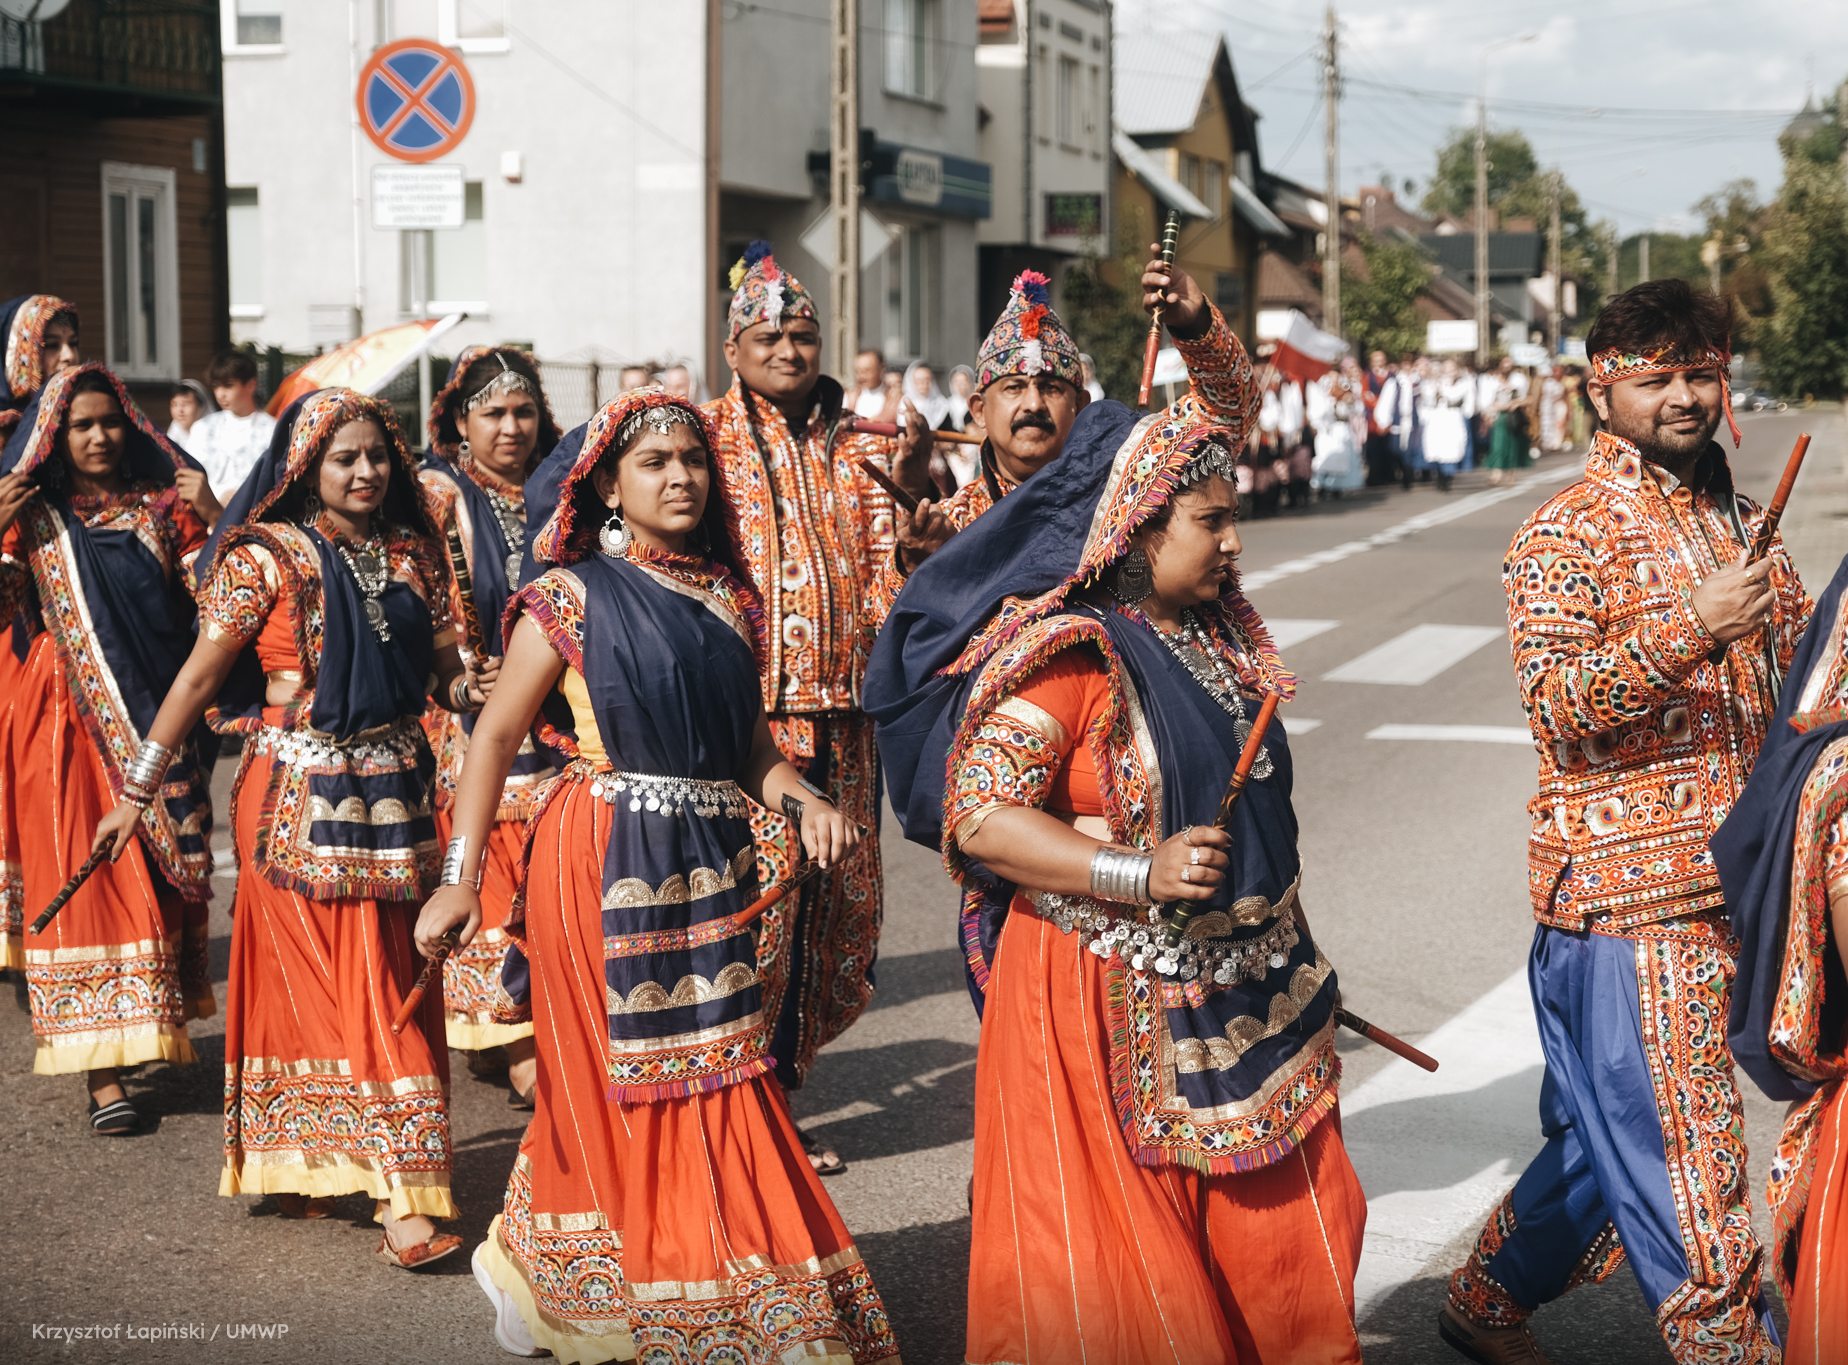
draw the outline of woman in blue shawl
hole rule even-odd
[[[143,801],[117,865],[97,870],[41,935],[23,931],[89,854],[96,822],[122,795],[143,737],[189,649],[194,612],[186,571],[205,539],[205,528],[174,487],[185,459],[142,417],[120,380],[98,364],[57,373],[44,388],[30,427],[21,428],[17,468],[0,479],[0,617],[28,622],[14,631],[25,655],[7,681],[0,713],[0,923],[7,966],[25,968],[38,1046],[34,1069],[41,1074],[88,1072],[92,1127],[110,1136],[137,1131],[140,1117],[121,1089],[116,1068],[157,1060],[192,1062],[184,1021],[215,1012],[207,967],[206,913],[210,892],[208,779],[217,744],[203,727],[187,726],[168,741],[179,751],[157,799]]]
[[[429,796],[434,765],[421,723],[427,690],[458,709],[480,705],[454,644],[449,576],[403,435],[388,405],[347,390],[325,389],[298,401],[277,425],[268,455],[248,476],[202,558],[199,637],[147,733],[132,776],[158,783],[165,752],[207,712],[216,730],[245,736],[231,807],[239,867],[226,1021],[226,1123],[221,1195],[274,1193],[287,1216],[326,1217],[333,1198],[357,1190],[372,1195],[385,1228],[377,1256],[401,1268],[425,1265],[459,1248],[460,1238],[435,1233],[431,1218],[455,1216],[449,1188],[448,1064],[440,1004],[433,994],[402,1034],[389,1027],[420,967],[412,941],[413,917],[436,880],[439,855]],[[126,799],[97,830],[119,849],[137,814]]]
[[[500,624],[527,537],[523,484],[560,438],[531,357],[518,349],[469,346],[458,355],[429,412],[427,454],[419,474],[453,563],[459,555],[468,577],[471,610],[458,598],[453,604],[464,647],[483,689],[490,689],[506,647]],[[484,924],[467,949],[450,955],[444,965],[444,1004],[449,1047],[466,1053],[471,1071],[483,1076],[504,1070],[510,1083],[509,1104],[530,1110],[535,1067],[531,1024],[498,1022],[491,1016],[508,940],[503,927],[517,882],[526,822],[540,793],[563,762],[534,732],[516,755],[486,845],[482,884]],[[474,725],[473,714],[451,712],[433,704],[424,720],[437,761],[435,816],[440,841],[448,842],[454,794]]]
[[[532,548],[544,571],[510,602],[507,660],[474,732],[456,800],[444,888],[426,906],[417,934],[426,953],[453,927],[466,944],[481,922],[480,857],[509,768],[548,695],[559,692],[574,716],[573,760],[547,791],[531,823],[504,982],[508,1017],[531,1017],[538,1042],[537,1103],[499,1216],[475,1258],[476,1277],[496,1306],[495,1336],[506,1350],[578,1361],[719,1359],[753,1365],[796,1359],[869,1362],[897,1351],[878,1291],[806,1155],[773,1074],[755,923],[744,912],[758,892],[747,796],[784,812],[821,868],[839,863],[858,843],[858,831],[777,753],[760,700],[757,663],[765,626],[706,417],[656,386],[623,394],[567,439],[580,451]]]
[[[1213,827],[1219,804],[1264,694],[1292,695],[1294,684],[1238,586],[1233,455],[1246,433],[1165,412],[1143,417],[1108,401],[1083,413],[1060,457],[952,540],[909,579],[874,650],[865,685],[895,806],[909,838],[940,850],[965,891],[963,937],[983,1024],[978,1060],[968,1362],[1359,1362],[1352,1296],[1366,1206],[1336,1126],[1335,975],[1303,918],[1287,736],[1273,724],[1228,834]],[[1194,908],[1178,952],[1162,948],[1163,901]]]

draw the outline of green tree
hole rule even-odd
[[[1430,281],[1432,265],[1415,242],[1383,241],[1364,234],[1357,241],[1363,259],[1359,270],[1343,262],[1341,274],[1342,321],[1345,332],[1363,356],[1377,348],[1393,358],[1423,349],[1427,330],[1414,302]]]
[[[1542,168],[1526,136],[1518,130],[1489,130],[1486,140],[1488,206],[1500,219],[1529,218],[1543,235],[1549,230],[1553,171]],[[1595,286],[1588,291],[1595,297],[1605,277],[1607,256],[1603,227],[1592,223],[1581,200],[1562,175],[1559,187],[1561,218],[1561,266],[1563,275]],[[1464,219],[1474,216],[1474,128],[1453,129],[1448,141],[1439,149],[1436,170],[1421,204],[1427,214],[1443,213]]]
[[[1774,312],[1759,329],[1761,356],[1769,385],[1787,395],[1841,396],[1848,376],[1848,187],[1837,159],[1841,139],[1815,134],[1803,140],[1783,139],[1784,180],[1763,229],[1761,254]]]

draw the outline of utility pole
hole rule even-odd
[[[1619,264],[1620,242],[1617,226],[1614,222],[1606,222],[1607,259],[1606,264],[1607,288],[1607,297],[1614,296],[1619,292]]]
[[[1474,145],[1475,193],[1474,203],[1476,316],[1478,337],[1476,356],[1478,367],[1485,366],[1492,348],[1489,332],[1491,294],[1489,277],[1487,172],[1489,168],[1487,152],[1486,85],[1489,55],[1501,48],[1533,41],[1539,34],[1532,31],[1490,44],[1483,49],[1479,61],[1476,135]]]
[[[1650,254],[1650,233],[1646,231],[1639,239],[1639,283],[1647,282],[1651,279]]]
[[[1561,215],[1562,176],[1557,164],[1550,175],[1550,227],[1549,270],[1551,278],[1551,300],[1549,312],[1549,346],[1552,357],[1558,357],[1562,329],[1563,303]]]
[[[1340,286],[1341,224],[1338,142],[1339,114],[1338,30],[1334,6],[1331,2],[1326,8],[1324,42],[1325,161],[1325,196],[1326,218],[1323,247],[1323,330],[1338,336],[1342,334]]]
[[[858,0],[831,0],[830,210],[834,231],[835,259],[831,282],[834,331],[834,363],[837,374],[850,375],[858,345],[860,236],[859,210],[860,176],[857,58],[859,31]]]

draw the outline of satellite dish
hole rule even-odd
[[[70,0],[0,0],[0,14],[20,22],[40,22],[55,17],[68,6]]]

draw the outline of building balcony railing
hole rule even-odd
[[[216,105],[223,99],[218,8],[211,0],[73,0],[67,7],[45,19],[28,22],[0,15],[0,94],[8,87],[30,86],[36,94],[102,96],[108,104]]]

